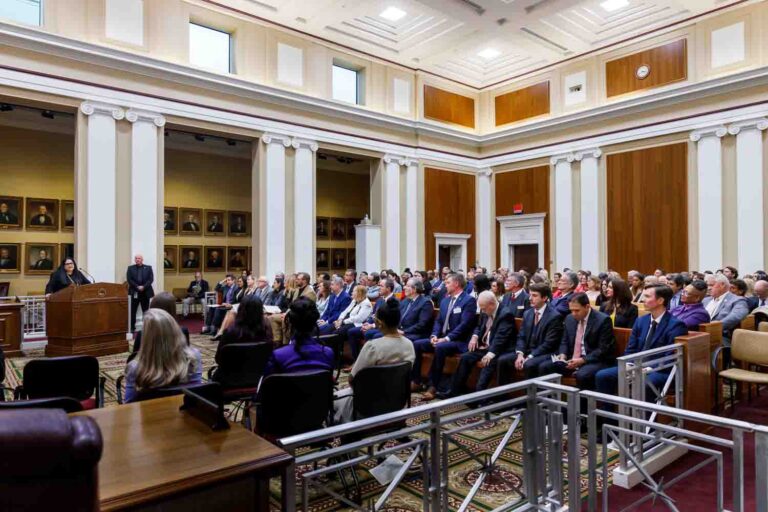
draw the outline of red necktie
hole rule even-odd
[[[538,309],[536,310],[535,311],[535,325],[538,325],[540,318],[540,313]]]

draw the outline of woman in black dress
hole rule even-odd
[[[73,285],[80,285],[91,284],[90,280],[78,270],[77,265],[74,259],[67,257],[62,262],[60,266],[51,274],[45,290],[46,296]]]

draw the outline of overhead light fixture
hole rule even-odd
[[[3,103],[1,104],[0,105],[0,112],[5,112],[12,111],[14,110],[14,106],[9,104]]]
[[[54,119],[55,115],[54,112],[53,112],[49,110],[45,110],[41,112],[41,116],[48,119]]]
[[[203,142],[205,141],[205,137],[199,134],[195,134],[197,135],[194,135],[195,140],[200,141],[198,142]]]
[[[235,146],[236,145],[236,141],[232,139],[227,139],[226,141],[227,145],[231,146]]]
[[[625,7],[629,5],[629,0],[606,0],[600,3],[600,4],[603,9],[609,12],[615,11]]]
[[[407,13],[401,9],[393,6],[388,6],[384,11],[380,13],[380,17],[388,20],[394,22],[398,21],[404,17],[405,17]]]
[[[476,54],[486,60],[491,60],[501,55],[500,51],[493,48],[487,48]]]

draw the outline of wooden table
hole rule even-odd
[[[143,510],[164,511],[268,510],[269,494],[267,485],[270,478],[278,475],[293,459],[287,453],[237,424],[232,424],[230,430],[215,432],[200,421],[179,410],[182,400],[181,395],[160,399],[76,413],[92,417],[101,429],[104,446],[99,468],[99,487],[101,510]]]

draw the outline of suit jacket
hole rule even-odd
[[[616,312],[613,323],[614,323],[614,327],[621,328],[632,328],[638,316],[638,309],[635,304],[631,304],[625,313]],[[600,306],[599,311],[610,316],[612,315],[608,310],[608,302],[603,302]]]
[[[586,354],[585,359],[587,363],[609,362],[614,359],[615,340],[612,322],[609,316],[593,310],[587,319],[583,341]],[[564,321],[564,331],[559,350],[559,354],[564,354],[570,359],[579,358],[582,354],[574,354],[578,321],[570,314]]]
[[[52,217],[48,215],[41,215],[37,214],[32,217],[31,221],[31,225],[42,226],[52,226],[53,222]]]
[[[200,227],[198,223],[192,222],[185,222],[183,225],[182,230],[185,231],[200,231]]]
[[[655,331],[654,336],[646,348],[645,344],[651,325],[652,315],[648,314],[638,318],[633,327],[624,355],[631,355],[639,352],[673,344],[676,337],[688,334],[688,329],[684,323],[667,312],[663,316]]]
[[[562,340],[563,332],[563,318],[549,303],[547,306],[537,325],[535,325],[535,309],[532,307],[524,313],[522,327],[518,335],[515,349],[526,357],[530,355],[534,357],[549,354],[554,354]]]
[[[150,298],[154,296],[154,291],[152,285],[154,278],[152,267],[148,265],[144,265],[140,268],[136,265],[130,265],[127,270],[127,279],[129,286],[129,294],[133,295],[135,293],[142,294],[146,297]],[[138,290],[139,285],[144,287],[143,293]]]
[[[9,258],[7,259],[0,259],[0,269],[15,269],[17,265],[16,260],[15,258]]]
[[[36,261],[32,268],[34,269],[45,270],[52,270],[53,268],[53,264],[52,260],[48,259],[41,259]]]
[[[223,225],[220,223],[210,223],[208,226],[208,231],[211,232],[223,232]]]
[[[748,310],[751,312],[752,311],[758,307],[760,307],[760,300],[757,296],[754,296],[746,298],[748,306]],[[768,299],[766,299],[766,304],[768,307]]]
[[[567,294],[552,300],[549,304],[564,318],[570,314],[569,303],[570,299],[574,296],[574,292],[572,291]]]
[[[328,304],[321,318],[323,320],[329,323],[334,322],[347,307],[351,303],[351,298],[347,293],[342,290],[338,295],[331,294]]]
[[[503,308],[499,306],[491,326],[488,342],[488,351],[495,355],[499,355],[508,352],[514,348],[517,335],[517,331],[515,321],[515,316],[513,310]],[[481,313],[476,327],[472,335],[478,335],[478,343],[480,343],[486,334],[488,315]]]
[[[221,284],[217,284],[214,291],[221,292],[222,296],[222,303],[227,303],[234,304],[239,302],[238,297],[240,290],[235,283],[230,287]],[[230,289],[232,289],[232,296],[230,301],[228,303],[227,299]]]
[[[205,280],[200,280],[200,292],[194,297],[202,300],[205,296],[205,293],[209,291],[209,283]],[[197,281],[193,279],[187,289],[187,293],[191,295],[194,293],[194,288]]]
[[[197,260],[193,260],[185,259],[183,267],[186,268],[198,268],[199,266],[199,261]]]
[[[519,291],[517,296],[513,301],[511,292],[506,293],[503,298],[501,304],[501,309],[510,309],[516,318],[522,318],[526,310],[530,308],[529,293],[523,289]]]
[[[681,305],[682,291],[683,290],[681,290],[676,293],[675,293],[670,301],[670,303],[668,309],[671,310]]]
[[[477,304],[475,299],[463,291],[457,298],[452,309],[450,310],[451,297],[445,297],[440,304],[440,313],[438,318],[433,325],[432,335],[439,337],[448,337],[451,341],[468,343],[475,325],[477,314]],[[443,334],[442,329],[447,317],[448,323],[447,332]]]
[[[734,329],[738,328],[741,322],[749,313],[749,307],[746,299],[729,292],[727,292],[723,298],[719,308],[714,316],[711,316],[711,321],[721,321],[723,325],[723,336],[730,339],[731,333]],[[703,301],[705,308],[713,299],[708,296]]]
[[[414,299],[406,299],[401,302],[400,306],[401,316],[400,329],[404,332],[405,336],[417,339],[428,336],[432,328],[433,320],[433,303],[423,295],[419,295]]]
[[[15,215],[9,212],[5,213],[0,213],[0,224],[17,224],[18,222],[18,217]]]

